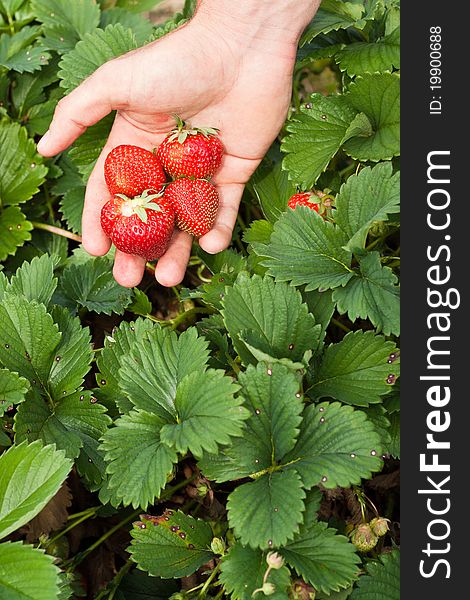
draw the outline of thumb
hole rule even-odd
[[[123,108],[125,101],[123,92],[126,88],[123,79],[127,70],[124,58],[119,61],[110,61],[100,67],[74,90],[58,102],[49,129],[39,142],[37,148],[39,153],[47,157],[53,156],[64,150],[69,146],[90,126],[96,123],[115,109]]]

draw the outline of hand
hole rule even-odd
[[[205,252],[216,253],[229,246],[244,186],[283,125],[290,102],[292,76],[299,30],[294,33],[277,28],[247,26],[221,12],[223,1],[212,11],[208,0],[188,24],[161,39],[106,63],[70,94],[59,102],[48,132],[39,143],[38,150],[43,156],[52,156],[64,150],[91,125],[97,122],[113,110],[118,111],[107,142],[88,181],[82,224],[83,247],[92,255],[104,255],[112,244],[100,227],[100,210],[109,197],[103,174],[103,163],[110,150],[119,144],[132,144],[153,150],[174,126],[173,114],[177,114],[195,126],[218,127],[226,152],[221,167],[214,179],[220,198],[220,206],[214,228],[198,241]],[[174,286],[182,281],[190,254],[192,240],[189,234],[176,229],[168,250],[158,261],[154,275],[163,286]],[[145,259],[116,251],[113,275],[122,286],[133,287],[141,281],[145,267]]]

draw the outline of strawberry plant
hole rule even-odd
[[[155,261],[149,260],[143,282],[133,290],[120,287],[112,277],[112,254],[93,259],[80,247],[81,219],[86,182],[111,127],[112,114],[87,130],[66,153],[49,160],[38,155],[34,144],[47,129],[57,102],[106,61],[173,31],[191,18],[195,3],[188,0],[181,12],[156,26],[142,13],[156,4],[145,0],[0,0],[0,423],[0,598],[46,600],[75,598],[116,599],[248,598],[359,600],[398,600],[399,530],[397,483],[400,450],[399,425],[399,2],[395,0],[352,2],[325,0],[299,43],[291,107],[285,126],[247,185],[230,248],[216,255],[205,254],[195,241],[184,283],[166,290],[154,281]],[[193,216],[185,205],[185,194],[196,194],[204,186],[214,190],[212,205],[218,205],[214,186],[198,177],[212,177],[220,161],[220,143],[213,130],[205,134],[181,127],[166,141],[166,170],[172,170],[182,142],[206,145],[207,166],[168,185],[163,198],[148,180],[139,191],[116,189],[115,206],[128,202],[135,213],[155,212],[155,227],[166,227],[158,208],[182,186],[180,219],[191,229]],[[107,176],[119,185],[129,183],[117,170]]]

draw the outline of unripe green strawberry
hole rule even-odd
[[[369,523],[362,523],[356,527],[353,531],[351,535],[351,540],[354,545],[362,552],[367,552],[373,549],[376,545],[378,541],[378,537],[373,531]]]
[[[212,540],[211,545],[211,549],[214,554],[222,555],[222,557],[225,553],[226,548],[224,540],[218,537],[214,537]]]
[[[374,533],[379,537],[384,536],[389,530],[389,519],[381,517],[376,517],[370,521],[370,525]]]

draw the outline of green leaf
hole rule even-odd
[[[107,26],[105,30],[97,29],[92,33],[86,33],[81,41],[76,44],[75,48],[64,56],[59,64],[60,69],[59,74],[61,81],[60,85],[69,92],[76,87],[100,66],[109,60],[137,48],[137,42],[131,29],[126,29],[120,24]]]
[[[16,11],[19,10],[26,0],[0,0],[0,11],[4,13],[8,16],[13,16]]]
[[[20,441],[27,440],[41,440],[46,444],[54,444],[71,458],[80,457],[78,466],[80,472],[85,472],[94,480],[100,480],[99,473],[104,472],[104,466],[102,458],[98,453],[98,441],[105,431],[110,423],[110,419],[105,414],[105,408],[96,402],[89,391],[79,391],[58,402],[51,408],[39,397],[31,397],[20,406],[15,417],[15,425],[16,439]]]
[[[39,191],[39,187],[45,180],[47,169],[42,163],[43,159],[36,151],[36,146],[33,140],[28,138],[26,129],[15,123],[9,123],[5,120],[0,122],[0,146],[3,150],[0,154],[0,200],[3,207],[19,204],[28,200]],[[1,217],[2,229],[8,230],[9,226],[23,225],[24,219],[18,212],[4,210]],[[20,236],[15,232],[10,234],[14,241],[29,239],[29,237]],[[4,241],[1,246],[12,247],[12,242],[8,243]],[[7,250],[7,254],[13,252]],[[16,242],[15,246],[20,245]]]
[[[330,594],[324,594],[320,592],[317,595],[318,600],[348,600],[352,592],[353,588],[352,586],[338,592],[333,592]]]
[[[399,361],[395,361],[392,367],[390,355],[397,352],[394,342],[386,341],[384,337],[375,335],[374,332],[358,330],[347,334],[340,343],[328,345],[319,366],[315,371],[313,381],[308,390],[308,394],[315,399],[330,397],[345,403],[360,406],[368,406],[369,404],[381,402],[382,396],[390,392],[394,387],[386,380],[392,372],[396,377],[399,373]]]
[[[289,199],[296,191],[295,185],[289,179],[287,172],[282,169],[282,165],[279,159],[274,162],[269,160],[269,154],[262,162],[251,178],[250,183],[254,193],[261,206],[264,216],[273,224],[277,219],[287,208],[287,203]]]
[[[233,287],[227,288],[223,304],[223,313],[225,324],[236,350],[245,364],[256,362],[244,341],[248,341],[253,346],[274,358],[287,358],[293,361],[300,361],[307,350],[316,348],[319,340],[320,327],[316,325],[313,317],[308,312],[308,307],[302,303],[302,297],[298,291],[284,283],[276,283],[269,277],[262,278],[257,275],[250,277],[245,273],[240,273]]]
[[[251,600],[254,591],[262,587],[265,573],[267,568],[266,555],[260,550],[242,546],[240,543],[235,543],[221,560],[221,573],[219,578],[225,589],[229,593],[232,600]],[[274,585],[277,590],[269,597],[274,600],[285,600],[287,596],[287,589],[290,585],[290,573],[285,566],[280,569],[271,571],[268,581]],[[262,598],[262,593],[257,593],[254,598]]]
[[[118,600],[168,600],[173,593],[177,592],[180,588],[179,582],[168,580],[161,580],[154,577],[151,577],[144,573],[135,569],[125,576],[119,586],[115,599]]]
[[[388,419],[390,423],[389,432],[390,438],[391,438],[387,448],[388,453],[392,456],[396,458],[400,459],[401,452],[400,445],[400,434],[401,430],[400,425],[400,413],[396,412],[388,416]]]
[[[266,220],[255,220],[250,223],[249,227],[246,228],[243,233],[243,241],[249,244],[259,243],[268,244],[273,230],[273,224]]]
[[[101,392],[105,398],[117,405],[121,413],[128,413],[133,407],[133,405],[120,389],[118,372],[121,366],[121,358],[129,354],[131,346],[137,340],[141,339],[146,331],[152,330],[155,326],[150,320],[138,319],[134,322],[129,323],[124,321],[113,331],[111,336],[106,336],[103,349],[97,359],[97,364],[99,371],[96,377]]]
[[[345,536],[337,535],[335,529],[329,528],[325,522],[310,522],[303,525],[300,532],[292,541],[287,543],[280,551],[288,563],[304,580],[312,585],[316,590],[328,593],[347,587],[358,577],[360,559],[356,553],[354,547]]]
[[[85,308],[90,311],[108,314],[114,313],[123,314],[125,309],[131,301],[132,291],[119,285],[113,277],[110,262],[105,256],[89,259],[86,263],[76,265],[72,264],[63,271],[60,282],[60,291],[69,302]]]
[[[69,155],[78,171],[83,177],[83,183],[87,181],[101,152],[103,149],[107,140],[116,114],[113,112],[102,119],[96,124],[88,128],[76,141],[70,150]]]
[[[398,26],[392,33],[380,39],[373,42],[358,42],[347,45],[335,55],[335,59],[342,71],[346,71],[349,76],[353,76],[362,74],[389,71],[394,67],[400,69],[400,29]]]
[[[324,34],[341,29],[346,29],[353,26],[361,26],[359,21],[363,15],[364,7],[361,3],[351,2],[345,2],[341,0],[323,0],[323,1],[313,20],[303,35],[301,41],[301,46],[309,42],[320,34]]]
[[[212,537],[212,532],[208,523],[185,514],[179,511],[166,511],[162,517],[144,517],[141,523],[136,524],[131,533],[133,539],[130,547],[131,559],[137,563],[138,567],[151,575],[166,578],[173,578],[184,577],[192,574],[201,566],[213,558],[213,554],[210,548]]]
[[[10,255],[14,255],[18,247],[23,245],[27,241],[31,239],[30,232],[33,228],[32,224],[26,220],[25,216],[17,206],[11,206],[3,210],[0,208],[0,261],[5,260]]]
[[[43,254],[42,256],[33,258],[31,262],[24,262],[22,266],[17,270],[15,275],[12,276],[8,290],[17,295],[22,295],[29,301],[34,300],[47,306],[48,305],[57,286],[57,278],[54,277],[54,261],[49,255]]]
[[[225,376],[224,371],[211,369],[207,371],[195,371],[186,376],[177,387],[175,399],[176,423],[162,426],[161,435],[162,442],[176,449],[181,455],[189,451],[197,457],[201,455],[204,450],[209,452],[216,453],[219,445],[228,444],[233,436],[240,436],[244,420],[250,415],[242,406],[242,397],[233,397],[239,387],[235,385],[230,377]]]
[[[333,298],[337,303],[337,308],[340,314],[348,313],[350,320],[354,322],[357,318],[369,318],[378,331],[388,335],[392,334],[399,335],[400,329],[400,311],[399,288],[396,284],[398,279],[390,268],[381,265],[379,252],[371,252],[359,257],[360,272],[343,288],[334,290]]]
[[[364,248],[368,232],[372,224],[377,221],[386,221],[389,214],[395,214],[399,212],[400,193],[400,172],[393,174],[391,161],[377,164],[374,168],[367,167],[361,170],[358,175],[351,175],[341,189],[336,198],[336,207],[335,220],[337,225],[347,234],[349,239],[346,248],[352,251],[356,248]]]
[[[327,328],[330,323],[332,317],[335,309],[335,304],[332,299],[332,292],[327,290],[323,291],[312,290],[303,293],[303,297],[308,307],[309,311],[314,317],[316,323],[321,325],[320,345],[322,344],[325,337]]]
[[[134,313],[132,314],[139,315],[145,317],[152,314],[153,308],[152,304],[146,294],[138,288],[134,288],[134,295],[131,304],[127,308],[128,311]]]
[[[240,538],[241,543],[254,548],[269,549],[284,545],[299,529],[304,508],[303,500],[305,496],[300,476],[293,470],[265,474],[254,481],[237,487],[229,496],[227,504],[229,522],[236,536]]]
[[[0,329],[0,361],[4,366],[29,380],[32,385],[42,389],[46,387],[54,356],[55,349],[59,343],[61,336],[57,327],[43,305],[34,301],[28,302],[25,298],[6,293],[0,306],[0,321],[3,325]]]
[[[117,7],[121,7],[127,10],[138,13],[147,11],[156,8],[163,0],[117,0],[116,5]]]
[[[11,91],[12,102],[20,117],[28,116],[30,110],[36,106],[46,102],[47,98],[45,91],[48,86],[58,81],[57,70],[57,66],[53,60],[50,64],[40,70],[42,71],[32,74],[24,74],[15,81],[16,84]]]
[[[139,46],[150,40],[153,33],[153,27],[151,21],[145,17],[120,7],[117,7],[106,10],[101,13],[100,27],[104,29],[109,25],[121,24],[123,27],[131,29],[134,33],[136,41]]]
[[[397,549],[388,554],[382,554],[377,561],[367,562],[367,574],[360,578],[356,588],[351,596],[350,600],[400,600],[400,553]]]
[[[224,272],[231,275],[236,275],[241,271],[246,269],[246,260],[243,255],[230,248],[216,254],[209,254],[203,251],[200,246],[196,246],[195,251],[196,254],[204,263],[213,274]]]
[[[71,461],[64,456],[64,452],[56,450],[54,446],[44,446],[38,441],[31,444],[23,443],[13,446],[0,457],[0,539],[8,535],[25,524],[38,514],[56,493],[68,474],[72,465]]]
[[[36,26],[27,26],[12,34],[5,33],[0,36],[0,65],[9,70],[15,71],[22,73],[26,72],[31,73],[43,67],[48,62],[50,55],[41,43],[43,39],[37,42],[40,31],[40,28]]]
[[[348,240],[345,234],[338,228],[323,220],[321,216],[307,207],[300,206],[293,210],[287,211],[276,223],[268,245],[255,244],[255,251],[259,254],[268,257],[261,263],[268,268],[268,274],[272,275],[278,281],[289,281],[295,286],[306,284],[305,290],[326,289],[345,285],[355,273],[350,269],[351,259],[351,253],[342,248]]]
[[[300,112],[295,114],[287,125],[288,135],[284,138],[281,148],[286,154],[283,163],[283,168],[287,170],[291,179],[304,189],[311,188],[348,137],[347,130],[359,110],[355,110],[348,102],[344,96],[331,96],[325,97],[320,94],[312,94],[308,104],[301,107]]]
[[[64,194],[59,204],[61,212],[69,230],[77,234],[81,234],[81,224],[85,193],[85,187],[77,187],[71,189]]]
[[[29,389],[29,382],[18,374],[7,369],[0,369],[0,416],[1,416],[14,405],[23,402],[25,398],[25,395]]]
[[[108,464],[106,471],[110,476],[108,484],[114,496],[120,499],[126,505],[132,504],[134,508],[140,507],[146,509],[148,505],[153,503],[165,486],[173,468],[173,464],[177,461],[177,453],[162,442],[160,433],[165,421],[157,415],[140,410],[121,417],[116,421],[115,426],[108,430],[103,437],[101,448],[105,453],[105,458]]]
[[[84,378],[90,369],[93,356],[90,333],[88,328],[82,328],[80,318],[72,316],[68,310],[63,307],[55,306],[52,315],[61,332],[61,340],[55,350],[55,354],[49,377],[49,389],[53,400],[59,400],[81,388]]]
[[[30,136],[40,135],[41,136],[45,134],[52,120],[57,102],[54,98],[48,101],[34,106],[28,111],[27,120],[25,125]]]
[[[129,354],[122,357],[121,362],[122,366],[119,372],[121,390],[126,394],[135,407],[158,415],[167,422],[172,422],[176,416],[175,399],[177,386],[189,373],[205,371],[208,358],[207,341],[202,337],[198,337],[196,328],[189,328],[178,337],[176,333],[155,326],[151,332],[144,334],[132,347]]]
[[[336,402],[309,406],[304,410],[300,433],[295,448],[282,460],[288,469],[295,469],[301,476],[304,486],[308,489],[320,483],[326,488],[343,487],[359,483],[362,478],[368,478],[372,472],[379,470],[382,465],[380,439],[373,427],[362,411],[355,411],[349,406],[344,406]]]
[[[48,47],[60,53],[71,51],[79,40],[84,38],[86,34],[94,31],[99,24],[100,10],[95,0],[80,0],[72,3],[68,0],[31,0],[31,10],[37,20],[44,24],[45,43]]]
[[[300,395],[298,378],[285,367],[281,365],[277,365],[268,371],[265,364],[259,363],[256,368],[250,365],[245,373],[240,373],[239,380],[242,385],[242,395],[244,399],[244,406],[249,410],[251,417],[247,420],[242,438],[233,440],[232,445],[226,452],[236,463],[238,471],[236,475],[232,474],[233,479],[248,476],[277,465],[294,446],[299,432],[303,403]]]
[[[344,143],[343,148],[352,158],[363,161],[373,161],[388,160],[400,154],[400,79],[398,74],[383,73],[381,74],[367,74],[356,78],[349,88],[346,99],[356,111],[365,113],[372,125],[373,135],[366,137],[353,137]]]
[[[6,600],[50,600],[57,597],[59,590],[59,569],[53,563],[55,557],[45,554],[44,550],[40,550],[20,542],[8,542],[0,545],[0,597]]]

